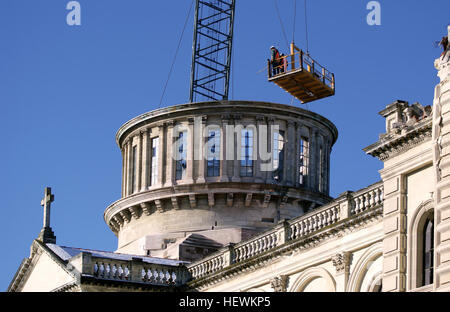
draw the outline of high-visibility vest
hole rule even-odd
[[[272,52],[272,61],[276,61],[280,59],[280,54],[278,50],[276,49],[275,48],[275,53]]]

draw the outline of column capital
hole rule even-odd
[[[274,289],[274,292],[286,292],[288,284],[289,278],[289,276],[285,275],[280,275],[271,279],[270,282],[272,289]]]
[[[331,260],[336,269],[336,273],[339,274],[348,273],[349,271],[350,264],[351,260],[351,256],[350,252],[340,252],[333,256]]]

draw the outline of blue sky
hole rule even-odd
[[[115,251],[116,239],[103,220],[103,209],[120,197],[121,179],[121,154],[115,142],[115,133],[120,126],[131,118],[158,107],[162,92],[174,55],[191,0],[158,1],[138,0],[81,0],[81,26],[67,26],[66,21],[68,0],[0,0],[0,92],[2,145],[0,154],[2,206],[0,290],[6,290],[22,259],[29,255],[29,246],[42,227],[42,210],[40,203],[45,186],[51,186],[55,195],[51,223],[60,245]],[[308,0],[309,47],[312,57],[336,74],[336,96],[302,106],[329,118],[339,129],[339,137],[331,156],[331,195],[335,196],[347,190],[358,190],[378,181],[382,163],[364,154],[361,149],[375,142],[384,129],[384,120],[377,113],[390,103],[398,99],[432,105],[434,85],[439,81],[432,63],[441,51],[432,44],[443,36],[450,21],[450,2],[446,0],[411,0],[381,1],[381,26],[369,26],[366,22],[366,0]],[[287,50],[273,0],[237,0],[233,60],[232,99],[277,102],[290,105],[292,98],[277,86],[268,83],[264,73],[259,73],[269,56],[269,47],[276,44],[283,53]],[[163,107],[188,102],[193,21],[192,12],[164,99]],[[293,0],[277,0],[288,38],[293,34]],[[297,0],[296,45],[305,48],[305,34],[303,0]]]

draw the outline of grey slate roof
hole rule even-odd
[[[150,257],[138,255],[124,254],[105,251],[92,250],[79,248],[70,247],[62,246],[54,244],[47,243],[46,246],[51,250],[59,257],[64,261],[68,260],[82,252],[86,252],[91,253],[93,257],[103,258],[107,259],[116,260],[131,261],[136,258],[140,259],[144,262],[152,264],[157,264],[171,266],[178,266],[183,264],[187,264],[188,262],[176,260],[167,259]]]

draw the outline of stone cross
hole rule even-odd
[[[44,227],[45,228],[50,227],[50,212],[51,204],[54,200],[54,196],[55,195],[51,194],[51,189],[50,187],[46,187],[45,190],[44,197],[41,201],[41,206],[45,207],[44,208],[43,228]]]

